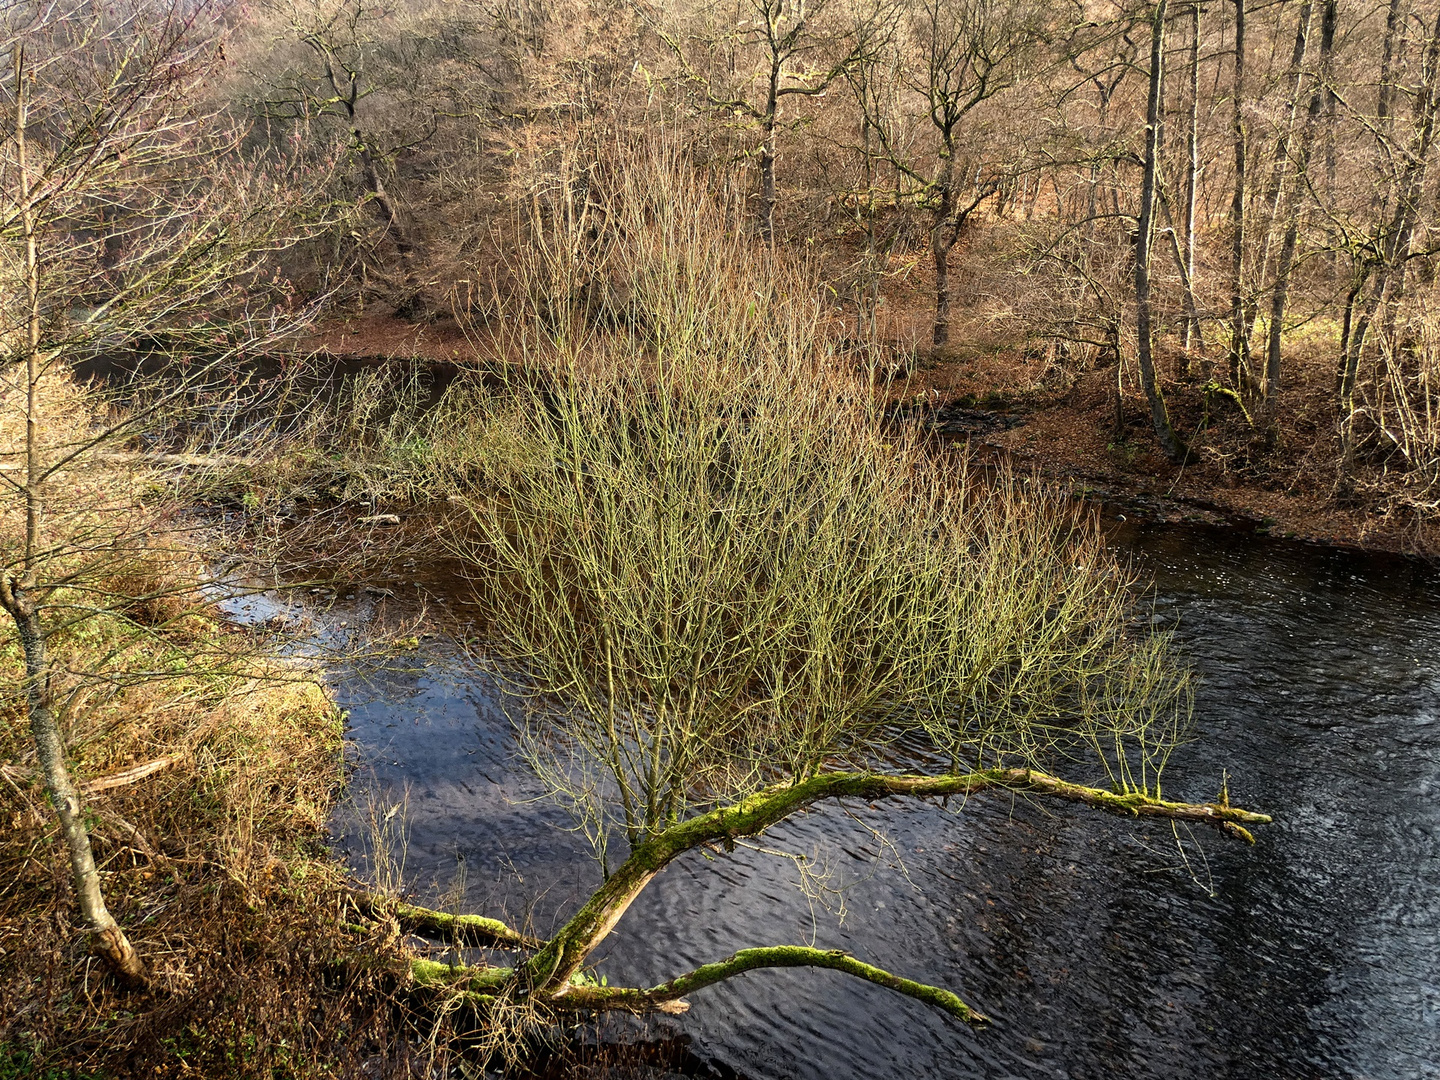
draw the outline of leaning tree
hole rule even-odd
[[[236,381],[229,362],[298,320],[279,303],[285,282],[260,270],[273,252],[295,241],[297,223],[311,217],[306,188],[291,183],[283,159],[248,160],[239,152],[245,131],[208,102],[214,77],[223,64],[219,6],[190,0],[64,1],[8,4],[0,14],[0,483],[0,609],[7,614],[1,645],[18,638],[23,668],[16,692],[45,789],[56,814],[78,908],[96,949],[122,979],[145,982],[146,966],[106,905],[90,843],[86,809],[73,775],[68,710],[75,684],[116,684],[117,671],[72,671],[55,652],[56,641],[102,623],[122,624],[139,636],[152,632],[133,611],[162,599],[152,590],[138,596],[132,583],[138,550],[156,547],[153,485],[114,466],[140,435],[195,409],[198,390],[217,376],[229,387]],[[144,395],[137,377],[129,410],[107,410],[78,390],[71,371],[80,363],[142,356],[169,365],[170,375]],[[173,589],[188,594],[196,583],[188,580]]]
[[[416,981],[463,994],[494,1017],[580,1010],[682,1011],[683,996],[753,968],[809,966],[840,970],[921,1000],[969,1023],[984,1018],[950,991],[910,980],[843,953],[787,944],[746,949],[650,987],[608,986],[585,973],[593,952],[646,886],[673,861],[696,848],[722,852],[800,812],[844,799],[965,799],[995,792],[1068,802],[1123,816],[1209,824],[1243,840],[1264,816],[1227,805],[1166,801],[1160,776],[1189,719],[1190,681],[1164,636],[1134,617],[1133,576],[1107,552],[1092,518],[1016,474],[985,474],[913,433],[888,427],[836,361],[807,274],[780,258],[760,267],[732,220],[679,165],[638,152],[624,157],[594,189],[611,235],[590,248],[586,273],[604,282],[609,313],[567,302],[578,244],[543,214],[531,222],[532,247],[510,272],[521,281],[490,324],[510,328],[502,347],[531,371],[488,407],[486,486],[468,502],[474,529],[458,544],[487,613],[490,650],[526,703],[518,737],[525,759],[593,840],[605,880],[556,934],[539,941],[491,919],[389,905],[402,926],[529,952],[514,968],[413,963]],[[885,750],[900,739],[923,742],[934,769],[897,772]]]

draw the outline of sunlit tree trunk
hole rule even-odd
[[[1390,0],[1383,41],[1376,114],[1382,129],[1388,131],[1392,112],[1391,104],[1395,93],[1395,62],[1396,46],[1404,20],[1405,0]]]
[[[1273,445],[1279,440],[1276,409],[1281,381],[1281,350],[1283,322],[1297,246],[1301,200],[1297,184],[1289,185],[1289,194],[1277,207],[1277,218],[1285,217],[1285,229],[1277,261],[1269,321],[1263,405],[1267,441]],[[1295,164],[1295,176],[1300,180],[1307,176],[1327,94],[1338,13],[1336,0],[1326,0],[1323,14],[1318,68],[1301,138],[1301,143]]]
[[[950,293],[948,277],[949,256],[953,241],[946,235],[948,231],[955,232],[950,222],[955,204],[953,142],[949,132],[944,132],[945,148],[940,159],[936,182],[938,198],[930,231],[930,242],[934,276],[935,309],[932,330],[933,346],[940,347],[948,344],[950,333]]]
[[[1190,4],[1190,47],[1188,59],[1188,114],[1187,118],[1185,200],[1183,212],[1183,277],[1185,312],[1182,345],[1187,366],[1192,352],[1197,349],[1203,352],[1203,342],[1194,290],[1196,243],[1196,219],[1199,175],[1198,152],[1199,118],[1199,47],[1201,24],[1201,10],[1198,2]]]
[[[1290,66],[1287,70],[1287,93],[1272,158],[1270,181],[1260,206],[1265,215],[1260,224],[1260,252],[1254,267],[1257,290],[1262,288],[1270,273],[1272,248],[1276,241],[1278,229],[1282,229],[1286,206],[1291,202],[1291,194],[1304,172],[1293,167],[1292,148],[1296,115],[1303,87],[1305,61],[1307,56],[1313,12],[1312,0],[1303,0],[1298,16]],[[1247,301],[1245,338],[1253,342],[1259,310],[1258,300]]]
[[[1440,13],[1431,28],[1422,64],[1422,78],[1414,100],[1415,136],[1404,156],[1405,165],[1397,185],[1396,205],[1388,226],[1383,230],[1380,257],[1372,278],[1367,270],[1351,295],[1347,308],[1339,371],[1339,418],[1342,448],[1340,469],[1342,485],[1349,485],[1354,469],[1356,449],[1355,433],[1356,397],[1360,360],[1377,313],[1394,297],[1403,279],[1403,268],[1410,255],[1414,236],[1419,223],[1433,142],[1437,110],[1440,106]],[[1362,304],[1358,299],[1367,277],[1370,281],[1369,294]]]
[[[57,817],[68,858],[76,902],[94,947],[120,978],[137,985],[146,981],[146,970],[132,945],[111,914],[104,899],[76,785],[70,775],[64,741],[50,697],[47,633],[31,596],[41,552],[46,471],[42,445],[40,388],[42,372],[41,342],[43,311],[42,270],[35,196],[31,186],[27,142],[29,73],[26,69],[23,48],[14,54],[16,167],[19,192],[18,211],[25,244],[24,265],[26,399],[25,476],[23,492],[26,520],[23,555],[18,574],[11,570],[0,572],[0,604],[14,622],[24,654],[26,712],[47,792]]]

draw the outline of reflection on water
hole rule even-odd
[[[995,798],[958,805],[831,806],[787,823],[765,838],[768,846],[820,856],[845,902],[844,921],[798,891],[790,862],[744,849],[716,862],[694,854],[669,868],[644,894],[604,946],[600,969],[614,982],[652,983],[745,946],[802,941],[847,950],[899,973],[950,987],[996,1021],[988,1031],[969,1032],[919,1004],[830,971],[760,971],[694,995],[689,1015],[655,1025],[657,1034],[685,1034],[698,1058],[752,1077],[1395,1077],[1440,1077],[1440,633],[1440,577],[1402,562],[1238,538],[1219,530],[1136,528],[1119,538],[1155,576],[1158,617],[1177,625],[1200,675],[1197,741],[1177,754],[1169,784],[1174,797],[1213,799],[1228,768],[1232,799],[1277,816],[1253,848],[1072,810]],[[342,684],[361,767],[354,790],[408,800],[407,876],[422,899],[463,890],[466,906],[549,930],[599,881],[583,841],[512,760],[503,700],[485,676],[462,659],[433,651],[412,672],[349,676]],[[349,827],[339,843],[362,862],[358,830]]]

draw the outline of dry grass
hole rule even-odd
[[[253,656],[244,664],[221,626],[174,641],[162,633],[138,638],[125,622],[96,618],[80,632],[60,636],[53,647],[67,683],[75,773],[89,787],[86,804],[109,903],[153,972],[155,986],[144,996],[116,992],[88,953],[69,898],[69,880],[27,742],[21,703],[12,688],[0,700],[0,756],[6,776],[0,795],[0,882],[0,946],[6,962],[0,985],[0,1045],[28,1048],[36,1060],[114,1075],[302,1076],[322,1071],[369,1045],[362,1036],[376,1022],[377,985],[368,948],[338,925],[344,908],[344,877],[323,848],[322,828],[341,777],[339,716],[320,689],[300,674]],[[125,786],[94,790],[94,780],[165,759],[174,763]],[[19,687],[18,648],[8,639],[0,653],[0,686]]]
[[[340,716],[309,672],[272,658],[260,640],[221,621],[200,587],[205,568],[190,527],[153,477],[92,454],[79,458],[50,481],[43,527],[50,693],[66,735],[109,905],[154,975],[144,994],[118,990],[86,947],[70,893],[70,876],[38,773],[27,723],[19,640],[8,625],[0,640],[0,1076],[48,1069],[111,1076],[332,1076],[382,1044],[388,1017],[379,991],[387,947],[343,929],[344,878],[323,847],[322,829],[342,778]],[[88,439],[97,422],[82,393],[61,377],[46,378],[45,453],[50,458]],[[23,511],[12,497],[3,506],[6,561]],[[19,428],[7,422],[0,451],[14,455]]]

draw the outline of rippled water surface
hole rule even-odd
[[[1200,675],[1197,739],[1171,765],[1168,795],[1214,798],[1227,768],[1232,801],[1276,815],[1252,850],[1214,835],[1192,836],[1058,806],[989,798],[946,811],[932,805],[831,806],[786,824],[764,838],[766,846],[818,856],[844,893],[844,921],[806,899],[787,860],[744,849],[716,862],[694,854],[669,867],[642,896],[603,947],[600,969],[611,981],[650,984],[746,946],[799,942],[844,949],[897,973],[950,987],[996,1022],[973,1033],[918,1003],[829,971],[759,971],[694,995],[689,1015],[657,1025],[655,1032],[686,1035],[700,1060],[753,1077],[1195,1077],[1440,1077],[1440,577],[1407,563],[1286,545],[1209,530],[1147,527],[1118,538],[1155,577],[1158,618],[1175,623]],[[562,813],[534,799],[534,784],[510,756],[509,722],[492,683],[450,649],[433,648],[407,673],[351,674],[341,683],[357,751],[356,798],[407,802],[406,878],[421,899],[463,892],[466,906],[549,930],[598,883],[598,871]],[[359,829],[342,823],[341,846],[364,861]]]

